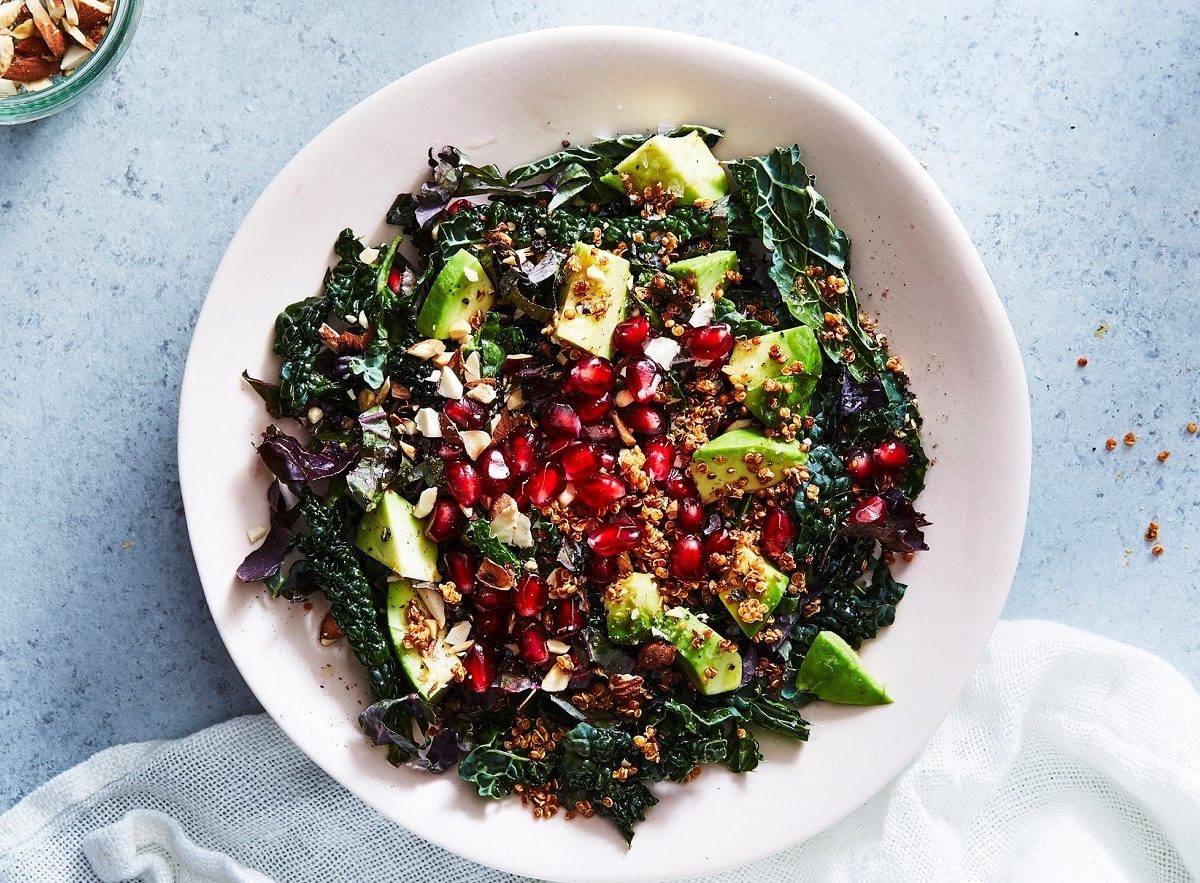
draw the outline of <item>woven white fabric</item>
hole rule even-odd
[[[1200,695],[1176,669],[1143,651],[1053,623],[1001,623],[961,699],[920,757],[885,790],[849,818],[805,844],[712,880],[970,880],[1156,880],[1178,882],[1200,878]],[[240,718],[180,740],[124,746],[105,751],[53,780],[0,818],[0,881],[147,881],[151,883],[279,883],[385,880],[479,881],[512,880],[424,843],[360,803],[306,760],[265,716]]]

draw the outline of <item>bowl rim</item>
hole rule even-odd
[[[996,332],[1000,361],[997,370],[1011,377],[1012,392],[1021,391],[1012,416],[1014,437],[1025,440],[1018,450],[1011,451],[1015,468],[1014,517],[1006,555],[1001,556],[1004,589],[997,593],[987,632],[990,636],[1012,584],[1025,526],[1031,473],[1032,442],[1027,380],[1013,328],[978,253],[950,203],[915,157],[889,129],[851,98],[816,77],[792,65],[733,44],[668,29],[621,25],[583,25],[541,29],[510,35],[467,46],[418,67],[360,101],[319,132],[285,164],[250,207],[214,275],[210,295],[230,270],[230,250],[250,217],[268,200],[294,167],[304,162],[318,141],[349,126],[360,115],[370,115],[387,102],[391,92],[403,89],[414,79],[435,78],[469,58],[517,49],[530,53],[583,40],[641,39],[667,47],[701,50],[711,55],[715,65],[722,59],[757,68],[794,83],[847,116],[885,159],[927,202],[927,211],[938,218],[950,249],[971,279],[971,288],[990,328]],[[787,842],[749,843],[736,860],[712,861],[687,873],[714,873],[753,862],[805,841],[846,817],[889,783],[922,750],[953,705],[953,699],[938,709],[902,760],[892,764],[879,788],[805,836]],[[184,420],[192,390],[202,383],[190,346],[181,385],[179,430],[177,439],[181,489],[190,536],[197,536],[192,517],[193,484],[183,474],[193,440],[185,433]],[[396,822],[424,839],[472,861],[516,874],[539,874],[538,868],[519,857],[482,854],[430,825],[417,830]],[[980,640],[974,650],[971,667],[953,692],[955,699],[985,650],[987,640]],[[214,302],[207,296],[197,318],[193,342]],[[396,821],[386,807],[348,786],[361,800]],[[661,872],[622,874],[624,880],[663,879]],[[293,742],[278,713],[283,710],[258,699]],[[612,879],[592,869],[577,877],[560,876],[552,879]],[[246,683],[252,682],[242,660],[232,658]],[[213,615],[222,639],[228,645],[227,625]],[[314,762],[337,780],[318,754],[308,754]],[[211,602],[209,588],[205,586],[206,599]]]

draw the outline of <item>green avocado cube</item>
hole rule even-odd
[[[776,426],[807,414],[813,392],[820,377],[822,365],[820,347],[812,330],[805,325],[737,341],[728,363],[722,370],[736,386],[744,387],[746,394],[744,402],[747,409],[765,425]]]
[[[799,442],[767,437],[758,429],[740,428],[725,432],[700,447],[693,454],[690,470],[703,501],[708,502],[738,490],[749,493],[778,484],[784,480],[786,470],[807,463],[807,452],[802,449]]]
[[[710,627],[685,608],[675,607],[664,613],[657,631],[678,650],[677,660],[684,673],[703,695],[713,695],[734,690],[740,686],[742,678],[742,658],[736,649],[723,649],[724,639]]]
[[[417,589],[408,580],[400,580],[388,584],[387,609],[387,623],[394,651],[403,669],[419,695],[428,702],[434,702],[454,679],[455,671],[461,664],[439,635],[434,635],[425,648],[406,645],[405,639],[415,616],[417,623],[423,623],[433,618]]]
[[[615,167],[613,172],[600,178],[605,183],[625,194],[626,188],[621,176],[626,175],[632,189],[639,192],[656,184],[677,195],[682,202],[691,204],[697,200],[716,201],[729,193],[728,178],[724,169],[698,133],[692,132],[686,135],[673,137],[655,134]]]
[[[800,691],[814,694],[821,699],[841,704],[864,705],[888,704],[893,701],[884,687],[867,672],[858,654],[838,634],[828,631],[821,631],[814,640],[800,667],[795,684]]]
[[[625,318],[632,281],[629,261],[615,254],[577,241],[572,247],[564,265],[565,274],[562,286],[560,307],[555,317],[554,336],[560,342],[606,358],[613,356],[612,334],[615,327]]]
[[[474,328],[492,306],[495,296],[494,287],[482,264],[472,252],[466,249],[460,249],[451,256],[438,274],[417,317],[417,330],[428,338],[446,339],[451,336],[451,329],[462,321]]]
[[[359,525],[356,541],[358,548],[399,575],[418,581],[433,581],[439,578],[437,567],[437,546],[425,536],[422,521],[413,514],[412,505],[397,493],[389,490],[384,492],[373,509],[365,513]]]
[[[650,637],[652,628],[658,624],[663,612],[663,600],[654,577],[646,573],[633,572],[627,575],[604,592],[603,601],[606,611],[606,625],[609,638],[616,643],[637,644]]]
[[[752,637],[771,621],[774,611],[784,596],[790,580],[788,576],[777,569],[755,550],[740,543],[734,550],[730,567],[719,590],[719,595],[724,605],[740,628],[748,637]],[[746,604],[750,600],[757,604]]]
[[[724,292],[728,279],[728,273],[737,273],[739,269],[737,253],[730,250],[719,250],[672,263],[667,268],[667,273],[679,280],[689,280],[700,303],[713,302],[718,291]]]

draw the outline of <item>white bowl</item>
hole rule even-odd
[[[298,746],[344,786],[397,823],[462,856],[508,871],[551,879],[635,880],[716,872],[800,842],[847,815],[888,783],[916,754],[950,708],[985,646],[1008,592],[1023,532],[1030,468],[1030,422],[1023,370],[1010,325],[980,259],[949,205],[920,165],[883,126],[841,93],[790,66],[733,46],[672,32],[597,26],[543,31],[490,42],[450,55],[409,74],[356,106],[300,151],[259,198],[226,252],[200,316],[184,376],[179,429],[180,479],[194,553],[211,612],[232,657],[264,707]],[[662,122],[720,125],[729,133],[716,152],[730,159],[797,142],[837,220],[853,237],[853,277],[912,376],[925,415],[927,444],[937,461],[919,505],[931,518],[928,551],[899,575],[910,587],[893,626],[864,648],[866,662],[889,686],[896,704],[863,710],[820,703],[809,707],[813,736],[803,748],[766,737],[766,761],[742,777],[711,768],[691,785],[660,787],[661,802],[639,828],[630,849],[603,819],[535,822],[517,800],[483,802],[456,776],[392,768],[359,732],[355,718],[368,699],[357,667],[342,648],[322,648],[315,637],[319,609],[307,612],[235,581],[233,572],[249,548],[244,531],[267,520],[263,492],[269,478],[251,448],[267,421],[258,398],[239,383],[240,371],[272,376],[272,320],[283,306],[316,292],[337,232],[347,226],[375,241],[393,235],[381,222],[396,192],[412,190],[425,176],[427,147],[453,143],[477,159],[506,167],[550,152],[562,141],[653,128]]]

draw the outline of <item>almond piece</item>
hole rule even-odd
[[[10,97],[17,94],[19,90],[16,83],[5,79],[0,79],[0,98],[6,97]]]
[[[14,30],[13,35],[16,40],[15,47],[15,54],[19,57],[41,57],[47,55],[49,51],[45,43],[39,35],[33,31],[33,22],[26,22],[30,33],[22,37]]]
[[[68,72],[72,71],[81,65],[91,54],[91,50],[81,45],[72,45],[63,56],[60,62],[60,67],[64,72]]]
[[[92,40],[77,27],[69,23],[64,23],[63,27],[67,34],[79,45],[91,51],[95,50],[97,45],[97,41]]]
[[[51,77],[59,71],[58,61],[54,59],[27,57],[17,57],[4,73],[4,78],[15,82],[32,83]]]
[[[77,11],[77,23],[80,28],[86,30],[103,24],[107,21],[108,16],[82,0],[78,0],[75,4]]]
[[[113,9],[112,5],[102,0],[80,0],[80,10],[85,6],[102,13],[106,16],[111,16]]]
[[[23,0],[7,0],[7,2],[0,2],[0,28],[9,28],[15,23],[23,7]]]
[[[333,644],[344,636],[344,634],[336,622],[331,611],[326,613],[319,627],[319,639],[321,644],[325,646],[329,646]]]
[[[56,59],[61,58],[66,51],[68,45],[65,35],[58,29],[49,13],[39,0],[26,0],[26,5],[32,16],[37,30]]]
[[[10,36],[0,36],[0,77],[3,77],[13,61],[15,56],[14,43]]]
[[[64,13],[63,17],[67,23],[75,26],[79,26],[79,18],[78,11],[73,0],[64,0]]]

